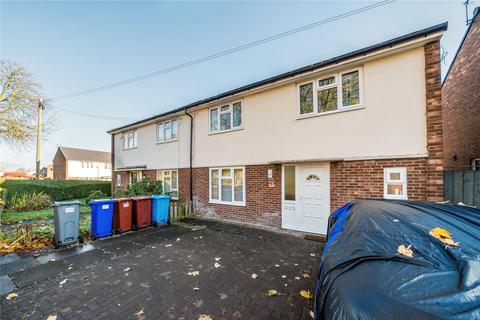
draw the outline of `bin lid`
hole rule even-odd
[[[90,200],[89,203],[92,204],[114,203],[116,201],[112,199],[93,199],[95,200]]]
[[[152,197],[151,195],[152,199],[170,199],[170,196],[168,195],[152,195]]]
[[[64,206],[73,205],[80,205],[80,201],[78,200],[71,200],[69,201],[57,201],[52,204],[52,207]]]
[[[137,201],[138,200],[144,200],[151,199],[151,197],[149,196],[135,196],[130,199]]]
[[[122,201],[120,202],[127,201],[132,201],[132,198],[128,197],[123,197],[119,198],[116,198],[112,200],[119,202]]]

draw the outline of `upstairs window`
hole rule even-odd
[[[299,115],[301,116],[322,114],[323,113],[339,111],[361,106],[362,103],[361,98],[361,69],[356,69],[345,72],[326,76],[316,80],[298,85],[298,100]]]
[[[137,131],[131,131],[124,133],[123,140],[124,138],[123,144],[124,142],[124,149],[132,149],[137,147]]]
[[[176,118],[175,120],[171,120],[160,123],[157,124],[157,141],[159,142],[163,142],[174,141],[178,139],[178,126]]]
[[[406,168],[402,167],[403,168],[384,168],[384,199],[407,199],[407,181]]]
[[[210,132],[216,132],[229,131],[235,129],[241,128],[243,119],[242,116],[242,102],[236,102],[235,103],[224,105],[223,106],[210,109],[209,120],[210,118],[210,127],[209,125]]]

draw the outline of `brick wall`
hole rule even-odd
[[[112,174],[112,194],[115,194],[115,191],[118,190],[126,190],[128,186],[129,180],[129,172],[123,171],[113,171]],[[117,175],[120,175],[121,182],[120,185],[117,185]]]
[[[407,167],[407,194],[409,199],[416,200],[426,200],[427,196],[427,162],[426,158],[413,158],[415,159],[368,160],[332,162],[330,166],[330,180],[331,208],[332,212],[346,203],[355,199],[378,198],[383,198],[384,192],[384,168],[393,167]]]
[[[178,182],[179,200],[180,202],[184,202],[190,200],[190,169],[188,168],[181,168],[183,169],[178,169]]]
[[[434,201],[443,200],[443,132],[442,109],[441,80],[440,49],[440,42],[439,40],[426,44],[424,49],[425,55],[426,96],[426,110],[427,132],[427,150],[428,154],[427,165],[427,199]]]
[[[444,159],[446,168],[468,168],[471,164],[471,159],[480,157],[480,39],[480,15],[477,15],[473,22],[462,46],[459,51],[457,56],[443,85],[442,89],[444,108]],[[454,155],[458,156],[456,161],[451,158]]]
[[[281,227],[281,166],[265,165],[254,165],[245,167],[246,189],[246,206],[237,206],[221,204],[215,204],[209,203],[209,168],[193,168],[194,176],[193,182],[194,188],[194,197],[195,213],[202,216],[213,217],[273,227]],[[269,186],[268,169],[272,169],[274,186]]]

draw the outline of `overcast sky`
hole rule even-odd
[[[85,2],[57,1],[13,2],[1,1],[1,8],[1,58],[11,60],[27,68],[42,85],[45,96],[54,97],[93,88],[170,67],[324,19],[374,3],[361,1],[271,2],[134,2],[116,1]],[[246,84],[440,23],[448,21],[449,27],[442,40],[442,47],[447,54],[442,65],[442,74],[446,72],[466,29],[463,0],[453,1],[399,1],[331,23],[184,69],[125,86],[75,98],[54,101],[52,106],[93,116],[84,116],[55,109],[61,121],[61,126],[43,144],[42,167],[51,161],[58,145],[109,151],[110,139],[107,130],[132,121],[159,113]],[[34,146],[26,151],[0,145],[0,169],[35,168]],[[471,1],[470,14],[480,1]]]

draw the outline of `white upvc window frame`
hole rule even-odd
[[[122,185],[122,175],[120,174],[116,174],[116,185],[117,187]]]
[[[384,168],[384,199],[391,199],[406,200],[408,199],[407,188],[407,167],[393,167],[389,168]],[[397,195],[388,194],[388,184],[394,184],[396,185],[401,184],[402,186],[403,194]],[[400,173],[400,180],[394,180],[390,179],[390,173]]]
[[[172,119],[156,123],[156,137],[157,143],[166,143],[176,141],[178,141],[179,137],[179,120],[178,118],[176,119]],[[167,124],[170,128],[170,139],[167,139],[166,136]],[[173,124],[175,121],[176,127],[175,138],[174,135]],[[162,131],[162,137],[160,134],[160,127]]]
[[[133,177],[132,177],[133,172],[138,172],[139,178],[139,179],[135,181],[142,181],[143,179],[143,171],[141,170],[133,170],[129,172],[129,186],[131,186],[133,181]]]
[[[237,166],[235,167],[217,167],[209,168],[209,179],[208,183],[209,193],[209,203],[229,205],[238,206],[246,206],[246,171],[244,166]],[[222,179],[232,179],[232,201],[221,201],[222,187]],[[239,169],[242,170],[242,201],[235,201],[235,177],[234,172]],[[212,199],[212,171],[218,170],[218,199]],[[222,170],[229,169],[230,171],[230,177],[222,177]]]
[[[297,97],[297,116],[299,119],[336,113],[364,108],[363,83],[363,66],[350,69],[339,72],[327,74],[310,80],[297,83],[296,93]],[[343,106],[343,96],[342,75],[357,71],[358,71],[359,77],[359,103],[354,105]],[[318,112],[318,92],[324,90],[329,89],[335,87],[337,88],[337,110]],[[300,106],[300,87],[307,84],[312,84],[313,92],[313,111],[309,113],[301,113]],[[319,86],[319,81],[333,77],[335,78],[335,84],[331,84],[322,86]]]
[[[162,169],[156,171],[156,180],[162,182],[162,191],[165,195],[165,180],[164,178],[167,174],[170,178],[170,190],[169,192],[173,200],[177,200],[179,199],[179,195],[178,170],[176,169]],[[173,188],[173,172],[177,173],[176,174],[176,188]]]
[[[475,158],[471,160],[472,171],[473,170],[474,171],[480,170],[480,169],[477,169],[477,167],[480,167],[480,158]]]
[[[232,102],[219,105],[208,109],[208,126],[209,134],[214,134],[228,132],[243,129],[244,119],[244,104],[243,100],[237,100]],[[220,130],[220,122],[221,114],[229,113],[230,111],[230,122],[231,126],[230,129]],[[234,126],[234,121],[233,123],[234,118],[233,113],[234,115],[234,110],[233,105],[239,103],[240,103],[240,120],[241,122],[239,126]],[[216,109],[217,111],[217,130],[212,130],[211,123],[211,112]],[[221,107],[229,106],[229,111],[221,111]]]
[[[123,135],[123,150],[128,150],[137,148],[138,144],[138,134],[137,130],[129,130],[131,131],[124,132]],[[130,143],[130,142],[132,142],[131,146]]]

